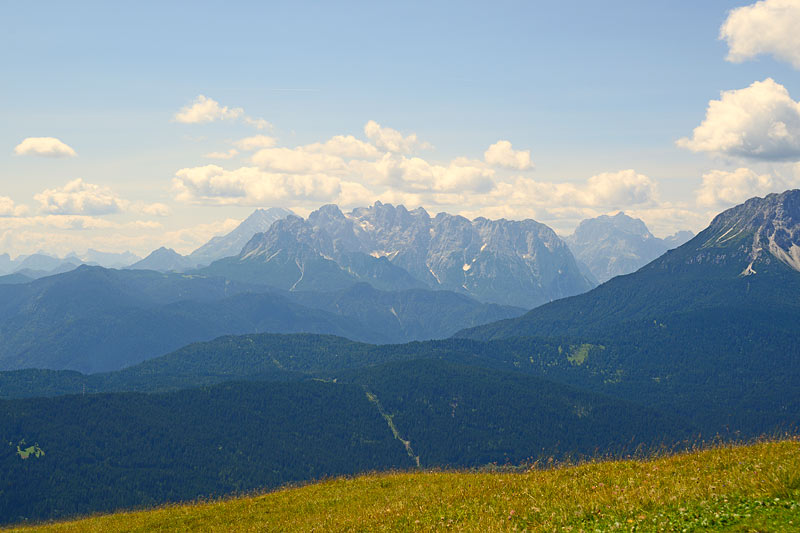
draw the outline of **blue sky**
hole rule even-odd
[[[0,251],[14,255],[44,248],[58,253],[93,248],[144,253],[164,243],[186,253],[214,234],[228,230],[257,206],[282,205],[301,213],[333,201],[350,207],[379,199],[476,216],[538,219],[567,234],[583,218],[621,209],[643,218],[656,234],[703,227],[714,213],[753,195],[796,186],[799,130],[790,103],[800,99],[800,77],[780,25],[800,11],[797,0],[771,0],[754,6],[774,15],[775,33],[756,27],[745,10],[728,41],[717,38],[731,10],[754,2],[709,1],[511,2],[356,2],[216,3],[2,2],[4,30],[0,36],[0,146],[0,214]],[[723,116],[711,123],[706,141],[691,136],[722,91],[744,90],[769,78],[775,85],[760,85],[728,103],[729,112],[765,101],[777,110],[766,126],[756,120],[730,126]],[[328,148],[301,148],[348,134],[381,152],[358,162]],[[742,138],[754,139],[777,124],[788,127],[779,150],[758,142],[736,147],[716,145],[727,124]],[[42,157],[35,149],[19,154],[15,150],[25,138],[55,138],[74,150],[75,157]],[[175,117],[202,95],[230,111],[208,121],[182,122]],[[274,140],[248,152],[235,143],[257,134]],[[418,142],[391,148],[387,141],[398,133],[406,140],[415,134]],[[485,151],[500,140],[510,141],[490,163]],[[732,43],[744,48],[738,62],[725,61]],[[529,150],[531,165],[513,163],[508,157]],[[231,150],[239,152],[227,160],[206,156]],[[259,130],[244,118],[266,120],[270,125]],[[370,138],[364,131],[368,120],[380,125]]]

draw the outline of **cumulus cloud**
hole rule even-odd
[[[124,210],[127,206],[127,202],[118,197],[107,187],[86,183],[81,179],[75,179],[59,189],[48,189],[34,196],[34,199],[38,201],[44,211],[57,215],[99,215],[117,213]]]
[[[798,0],[765,0],[731,10],[720,30],[720,38],[726,41],[729,47],[729,52],[726,59],[732,62],[741,62],[755,57],[761,54],[769,54],[780,60],[790,62],[795,68],[800,69],[800,7]]]
[[[21,205],[16,205],[12,199],[4,196],[0,196],[0,217],[15,217],[24,216],[28,210],[27,206]]]
[[[356,159],[374,159],[381,156],[381,152],[373,145],[358,139],[351,135],[339,135],[333,137],[324,143],[315,143],[304,146],[304,149],[309,152],[320,152],[345,158]]]
[[[272,137],[264,135],[255,135],[238,140],[234,144],[241,150],[246,151],[250,151],[262,148],[269,148],[275,146],[276,142],[276,139]]]
[[[637,173],[631,169],[621,171],[602,173],[588,178],[584,200],[587,205],[624,206],[644,204],[655,201],[658,195],[658,188],[656,182],[648,176]]]
[[[185,106],[173,116],[173,120],[180,123],[190,124],[207,123],[224,120],[233,120],[240,119],[246,124],[260,130],[271,128],[271,124],[263,118],[256,118],[246,115],[241,107],[232,108],[220,105],[217,101],[204,95],[200,95],[189,105]]]
[[[461,191],[486,192],[494,187],[494,172],[479,161],[470,160],[466,158],[458,158],[445,165],[431,163],[424,159],[418,157],[392,156],[387,155],[375,164],[374,168],[382,183],[389,185],[404,191],[413,191],[422,192],[426,191],[443,192]]]
[[[309,152],[302,148],[268,148],[257,151],[252,157],[253,163],[264,169],[277,172],[298,173],[312,173],[329,172],[345,168],[345,164],[341,157],[320,153]]]
[[[364,131],[367,137],[374,142],[376,146],[390,152],[409,154],[419,150],[432,148],[430,144],[419,140],[416,134],[411,134],[405,137],[398,131],[388,127],[384,127],[371,119],[364,127]]]
[[[268,129],[272,127],[272,126],[269,122],[262,118],[254,118],[249,116],[245,116],[243,120],[247,124],[254,127],[259,130]]]
[[[531,156],[529,150],[513,150],[511,142],[504,140],[500,140],[488,148],[484,154],[484,159],[488,164],[500,166],[518,170],[526,170],[532,168]]]
[[[154,203],[150,204],[138,204],[135,206],[135,210],[144,214],[154,216],[164,217],[169,216],[171,212],[170,208],[166,205],[162,203]]]
[[[238,155],[239,151],[233,148],[225,152],[211,152],[204,155],[205,158],[216,159],[230,159]]]
[[[14,153],[18,155],[31,155],[55,158],[74,157],[78,154],[72,148],[58,139],[53,137],[28,137],[14,148]]]
[[[779,192],[785,188],[786,184],[783,180],[769,174],[758,174],[749,168],[739,168],[733,171],[714,170],[702,175],[702,184],[697,193],[697,204],[702,207],[715,208],[722,208],[738,204],[754,196],[763,196],[772,192]]]
[[[722,92],[720,100],[710,100],[704,121],[693,132],[693,137],[679,139],[676,145],[698,152],[708,152],[731,156],[774,161],[800,159],[800,104],[792,99],[785,87],[768,78],[762,82],[755,82],[747,88]]]
[[[230,108],[226,106],[221,106],[217,101],[203,95],[199,95],[191,104],[184,107],[174,115],[174,120],[178,122],[188,124],[214,122],[220,120],[229,120],[238,118],[244,114],[243,108]]]
[[[652,204],[658,201],[658,185],[652,178],[629,169],[616,172],[607,172],[590,177],[585,183],[553,182],[543,182],[521,177],[512,182],[504,182],[498,185],[495,195],[497,199],[508,198],[509,202],[515,204],[556,207],[560,206],[614,209],[626,208],[630,206]]]
[[[207,165],[199,167],[185,168],[178,171],[173,181],[173,190],[176,194],[176,199],[184,202],[217,205],[250,205],[277,204],[284,205],[286,201],[330,201],[340,194],[340,179],[323,174],[291,174],[268,172],[256,167],[243,167],[233,170],[226,170],[216,165]]]

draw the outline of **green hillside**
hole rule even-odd
[[[239,499],[88,518],[84,520],[14,529],[28,532],[217,531],[484,531],[751,531],[794,532],[800,527],[800,444],[795,440],[738,447],[724,447],[647,461],[600,462],[565,468],[532,468],[514,472],[436,472],[375,474],[349,479],[345,478]]]

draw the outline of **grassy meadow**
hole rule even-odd
[[[800,439],[735,446],[728,445],[645,460],[606,460],[571,466],[542,467],[538,464],[526,470],[469,472],[430,471],[369,474],[357,477],[333,479],[252,496],[92,517],[74,521],[19,527],[10,531],[75,532],[164,531],[490,531],[736,531],[800,531]]]

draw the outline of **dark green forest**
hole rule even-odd
[[[599,453],[629,453],[692,437],[695,428],[680,419],[605,396],[580,391],[537,378],[436,360],[410,360],[346,371],[336,378],[281,382],[231,382],[208,387],[163,393],[101,393],[0,401],[0,467],[4,473],[0,485],[0,521],[7,523],[142,506],[280,486],[285,483],[374,470],[416,468],[416,462],[393,434],[383,413],[391,418],[400,439],[407,440],[422,467],[463,467],[560,457],[592,456]],[[40,446],[44,456],[22,458],[16,448],[21,443]]]

